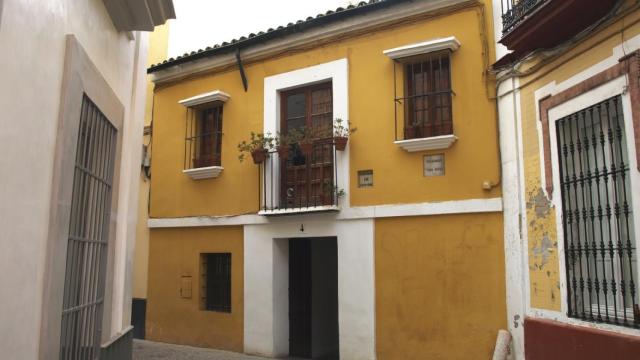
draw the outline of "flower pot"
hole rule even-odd
[[[265,161],[267,152],[265,149],[258,149],[251,152],[251,155],[255,164],[260,164]]]
[[[346,147],[348,139],[347,137],[335,137],[334,139],[336,150],[340,151],[344,151]]]
[[[301,152],[305,155],[311,155],[313,150],[313,143],[300,143],[299,145]]]
[[[278,153],[280,158],[283,160],[284,160],[288,159],[290,151],[290,146],[288,145],[279,145],[277,148]]]

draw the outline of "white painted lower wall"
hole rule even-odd
[[[522,138],[519,114],[520,94],[515,90],[519,84],[518,79],[511,79],[502,83],[498,89],[498,99],[499,123],[502,169],[502,179],[504,226],[505,272],[507,313],[507,321],[508,329],[512,337],[511,351],[515,359],[524,359],[524,329],[526,280],[528,276],[523,265],[526,254],[526,246],[523,242],[521,227],[523,216],[521,207],[523,190],[522,157]]]
[[[338,305],[340,358],[352,360],[375,360],[375,289],[374,246],[374,219],[335,221],[328,219],[304,217],[296,217],[279,220],[269,224],[244,225],[244,349],[246,353],[276,357],[288,355],[289,341],[288,304],[288,239],[306,237],[336,237],[338,252]]]

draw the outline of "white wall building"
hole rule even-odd
[[[130,288],[145,98],[147,42],[147,31],[175,16],[171,0],[126,2],[118,0],[43,1],[0,0],[0,80],[0,223],[0,354],[7,359],[97,358],[101,353],[113,358],[130,357]]]

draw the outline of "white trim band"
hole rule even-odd
[[[457,214],[502,212],[502,198],[491,198],[489,199],[475,199],[395,205],[381,205],[346,208],[338,212],[329,212],[310,214],[305,214],[277,217],[267,217],[256,214],[221,216],[203,216],[175,218],[152,218],[148,220],[148,228],[166,228],[189,227],[245,225],[268,224],[276,222],[294,222],[300,220],[300,216],[311,217],[324,217],[334,220],[347,220],[392,217],[419,216]]]

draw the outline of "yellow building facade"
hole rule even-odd
[[[136,239],[133,263],[132,320],[134,327],[134,338],[144,338],[148,278],[149,256],[149,230],[147,223],[149,216],[149,203],[151,144],[151,121],[152,117],[154,84],[149,79],[146,85],[146,102],[144,123],[142,165],[139,177],[138,212],[137,214]],[[147,67],[167,57],[169,34],[169,24],[167,23],[156,27],[149,37]]]
[[[496,117],[495,82],[487,71],[495,59],[491,2],[450,0],[402,2],[372,1],[198,51],[151,66],[148,70],[154,82],[150,202],[146,339],[216,348],[274,357],[292,356],[352,359],[468,359],[471,353],[491,357],[498,329],[507,328],[500,156]],[[296,133],[291,129],[316,131],[293,140],[286,158],[271,147],[259,165],[250,156],[239,162],[237,145],[254,133],[284,136]],[[344,151],[336,144],[340,129],[338,118],[358,130],[350,134]],[[304,152],[304,142],[311,142],[311,150]]]
[[[637,357],[640,343],[636,251],[639,193],[637,152],[640,147],[637,58],[640,13],[635,1],[601,1],[587,12],[582,10],[583,2],[539,1],[531,10],[513,18],[519,10],[517,2],[510,1],[503,8],[502,23],[497,20],[497,38],[512,51],[509,55],[498,49],[498,57],[506,55],[494,65],[497,75],[504,181],[505,238],[509,324],[517,358],[538,359],[629,359]],[[580,21],[566,25],[580,13]]]

